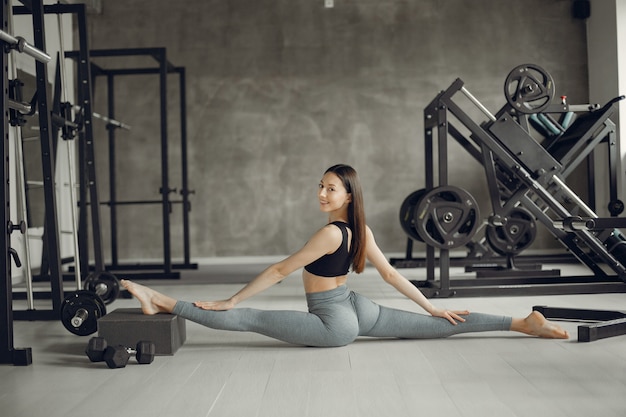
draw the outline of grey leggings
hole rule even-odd
[[[178,301],[172,313],[210,328],[224,330],[256,332],[279,340],[298,345],[322,347],[344,346],[352,342],[359,336],[384,337],[413,339],[442,338],[461,333],[504,330],[510,329],[512,319],[508,317],[473,313],[464,317],[467,321],[454,325],[442,318],[379,306],[370,300],[354,292],[348,290],[346,286],[341,286],[333,290],[306,294],[309,312],[281,310],[272,311],[244,308],[237,308],[226,311],[215,311],[203,310],[188,302]]]

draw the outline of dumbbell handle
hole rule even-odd
[[[124,347],[124,348],[129,355],[135,355],[137,354],[137,350],[134,348],[128,347]]]
[[[76,311],[76,312],[74,316],[70,321],[72,325],[76,328],[79,328],[88,317],[89,315],[88,311],[85,309],[81,308]]]

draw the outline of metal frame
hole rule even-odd
[[[0,280],[4,281],[1,287],[0,300],[3,304],[0,314],[2,325],[0,353],[0,363],[12,363],[16,365],[28,365],[32,363],[32,353],[30,348],[18,349],[13,348],[13,320],[27,319],[32,320],[54,320],[60,318],[60,307],[63,300],[63,287],[59,252],[54,179],[53,143],[47,86],[48,79],[46,63],[36,59],[37,105],[39,117],[44,195],[46,209],[45,224],[49,232],[45,237],[50,257],[49,268],[51,283],[51,292],[52,310],[42,310],[13,311],[12,299],[13,300],[11,276],[10,234],[13,230],[8,229],[0,246],[0,252],[4,252],[3,263],[3,272]],[[46,50],[45,43],[44,8],[42,0],[33,0],[25,3],[29,7],[15,7],[11,10],[7,0],[2,1],[2,21],[3,31],[6,31],[9,14],[21,10],[26,14],[32,14],[35,49],[42,52]],[[0,181],[4,184],[3,203],[4,210],[0,210],[0,224],[8,225],[10,221],[9,178],[8,118],[7,120],[8,97],[5,92],[3,96],[2,106],[5,116],[2,125],[3,144],[1,157],[5,164]],[[3,75],[1,80],[3,91],[8,92],[8,55],[2,53]]]
[[[91,62],[91,73],[94,80],[99,76],[107,77],[107,95],[108,119],[115,119],[114,88],[115,77],[135,75],[159,75],[161,151],[161,200],[118,201],[116,194],[115,151],[115,132],[119,125],[108,124],[109,150],[109,200],[99,203],[110,207],[111,237],[111,264],[105,266],[107,270],[122,271],[129,276],[129,271],[150,270],[146,273],[136,272],[132,274],[137,280],[143,277],[175,279],[180,278],[180,273],[173,269],[195,269],[198,265],[190,262],[190,247],[189,218],[190,204],[189,195],[195,192],[188,187],[188,173],[186,115],[186,87],[185,68],[173,65],[167,59],[166,48],[132,48],[122,49],[90,50],[90,58],[105,58],[131,56],[146,56],[154,59],[158,67],[108,69]],[[163,234],[163,264],[138,264],[124,265],[119,262],[117,230],[117,206],[130,205],[147,205],[150,204],[160,204],[162,208]],[[179,75],[181,134],[181,163],[182,177],[181,200],[171,200],[169,195],[177,189],[170,188],[169,179],[167,108],[167,76],[172,73]],[[171,258],[171,222],[170,218],[171,206],[180,203],[183,207],[183,239],[184,263],[173,264]],[[81,220],[81,236],[86,234],[86,222]],[[76,52],[68,52],[67,56],[77,58]],[[89,253],[84,246],[80,253]],[[83,259],[82,264],[87,266],[87,261]],[[163,269],[158,274],[154,271]]]
[[[52,282],[52,292],[39,291],[34,294],[35,299],[45,299],[52,298],[53,310],[49,312],[35,311],[15,312],[15,319],[26,320],[53,320],[60,319],[60,310],[62,301],[67,294],[62,288],[63,274],[61,270],[61,265],[64,261],[60,254],[56,208],[56,202],[47,194],[55,195],[54,180],[54,157],[56,150],[56,141],[52,136],[54,131],[52,122],[47,124],[51,142],[49,146],[42,139],[42,156],[47,155],[43,162],[45,205],[44,240],[40,280],[49,278]],[[78,74],[87,73],[85,77],[81,78],[78,86],[77,95],[87,111],[83,115],[79,137],[79,149],[91,149],[91,161],[93,161],[93,145],[91,83],[89,72],[89,57],[86,16],[86,6],[82,4],[56,4],[42,6],[42,19],[47,14],[74,14],[78,25],[80,54],[82,65],[78,65]],[[92,199],[98,200],[95,172],[95,164],[92,163],[87,174],[81,169],[81,186],[85,185],[89,190]],[[94,235],[94,252],[97,257],[102,257],[99,214],[92,210],[93,230],[97,231]],[[37,96],[45,96],[46,108],[43,114],[47,114],[49,120],[51,112],[47,107],[48,98],[46,96],[48,78],[47,74],[43,77],[37,76]],[[26,7],[13,7],[13,13],[17,15],[30,14],[30,10]],[[19,293],[14,293],[15,298],[22,298],[25,294]],[[86,277],[86,269],[81,269],[82,279]],[[42,109],[39,107],[40,127],[41,125]],[[68,258],[67,262],[78,261]],[[42,40],[44,32],[42,28],[41,33]],[[44,275],[47,270],[50,276]],[[41,99],[37,102],[41,107]],[[58,268],[59,279],[56,278]],[[57,286],[56,281],[62,282]],[[50,178],[48,185],[46,178]]]
[[[500,269],[486,278],[450,280],[451,253],[446,249],[439,250],[439,259],[435,255],[435,248],[431,246],[426,247],[426,281],[412,281],[430,297],[591,293],[626,292],[626,285],[623,280],[626,271],[624,265],[605,249],[603,241],[606,237],[606,231],[594,232],[587,230],[566,231],[554,226],[554,219],[565,219],[574,215],[559,201],[560,194],[574,200],[585,215],[597,217],[564,183],[563,179],[577,163],[608,135],[609,131],[603,131],[600,136],[576,144],[589,144],[575,156],[570,151],[562,163],[556,160],[524,130],[525,117],[519,116],[519,123],[512,115],[513,109],[506,106],[494,116],[487,113],[490,120],[480,125],[472,120],[453,99],[456,93],[461,92],[482,111],[487,112],[465,88],[462,80],[458,79],[446,90],[441,92],[427,107],[424,112],[425,146],[425,187],[428,191],[436,186],[448,185],[448,141],[451,136],[485,167],[487,176],[492,175],[491,182],[500,180],[494,170],[494,161],[518,183],[518,188],[511,189],[512,197],[502,203],[492,201],[495,213],[509,209],[520,203],[532,213],[556,237],[563,242],[573,256],[588,267],[595,276],[555,276],[554,271],[515,270],[508,274],[506,270]],[[459,121],[471,133],[468,139],[452,124]],[[599,264],[606,264],[615,274],[607,273]],[[438,158],[437,172],[435,176],[435,145]],[[440,279],[435,280],[435,271],[438,266]],[[520,155],[525,151],[527,159],[521,160]],[[604,110],[610,115],[612,104]],[[558,191],[556,196],[551,192],[555,187]],[[532,152],[533,158],[527,158]]]
[[[590,342],[598,340],[622,335],[626,335],[626,312],[622,311],[598,310],[586,309],[563,308],[543,306],[534,306],[533,310],[542,313],[546,318],[550,319],[578,321],[591,321],[591,323],[579,325],[577,337],[579,342]]]

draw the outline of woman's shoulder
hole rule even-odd
[[[319,229],[315,232],[311,239],[331,241],[338,240],[342,240],[342,232],[339,226],[333,223],[328,223]]]

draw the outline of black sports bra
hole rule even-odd
[[[340,228],[342,235],[342,242],[338,249],[334,252],[323,256],[311,263],[305,266],[305,270],[312,274],[323,277],[336,277],[345,275],[349,272],[349,268],[352,260],[348,250],[348,224],[340,221],[330,223]]]

